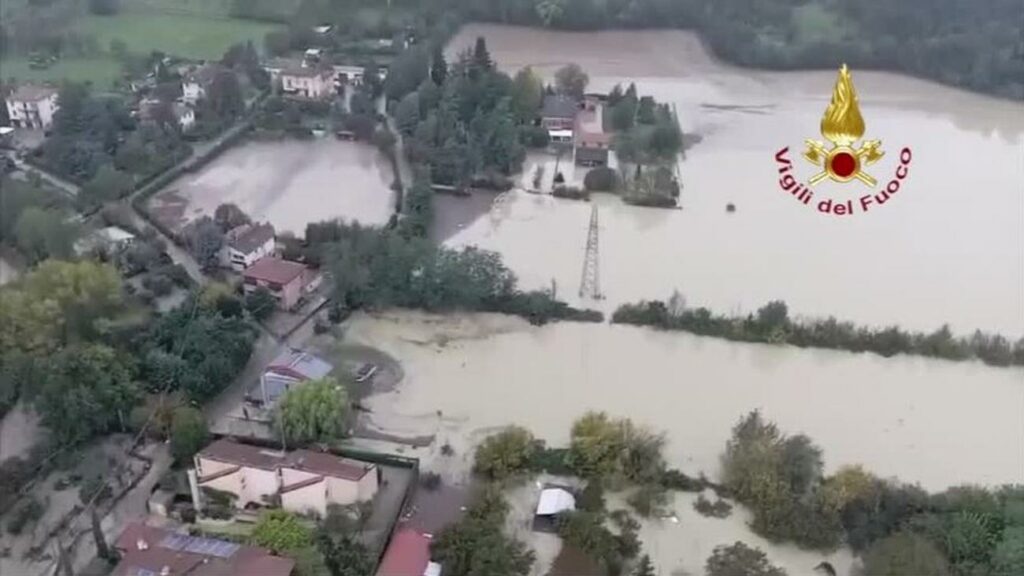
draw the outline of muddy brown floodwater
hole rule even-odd
[[[211,215],[221,203],[235,203],[255,220],[271,222],[279,232],[289,231],[301,235],[307,223],[336,218],[373,225],[384,225],[394,210],[394,194],[390,188],[393,172],[376,148],[366,144],[337,140],[327,137],[308,140],[287,140],[271,142],[248,142],[229,150],[198,172],[178,179],[151,200],[150,209],[164,224],[177,231],[200,216]]]
[[[835,83],[836,71],[778,73],[744,70],[715,62],[692,34],[681,31],[570,33],[488,25],[465,26],[448,47],[451,53],[471,45],[476,36],[485,36],[493,59],[508,73],[528,64],[549,79],[560,65],[576,61],[591,75],[590,90],[606,91],[616,83],[636,82],[639,91],[675,106],[683,129],[703,137],[680,162],[682,211],[625,206],[615,197],[600,196],[600,279],[608,307],[643,298],[665,298],[676,288],[694,305],[705,305],[722,312],[749,311],[773,299],[785,299],[796,314],[839,317],[874,325],[893,324],[929,331],[948,321],[956,331],[993,330],[1017,337],[1024,333],[1024,210],[1022,147],[1024,143],[1024,106],[894,74],[852,70],[867,128],[865,138],[880,138],[886,156],[869,170],[883,184],[893,176],[903,146],[913,150],[909,174],[895,197],[865,213],[839,217],[819,213],[779,189],[775,153],[786,145],[803,181],[815,170],[799,157],[805,138],[820,139],[819,124]],[[499,251],[527,287],[549,287],[554,278],[561,298],[577,299],[590,211],[588,204],[518,192],[493,211],[450,231],[450,246],[474,245]],[[843,185],[823,182],[814,189],[817,196],[854,200],[877,189],[855,182]],[[726,203],[735,203],[736,213],[726,213]],[[441,209],[459,200],[444,198]]]

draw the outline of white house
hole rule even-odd
[[[244,271],[262,258],[273,254],[275,247],[275,231],[272,225],[268,223],[261,224],[246,224],[229,230],[225,236],[225,240],[220,256],[222,266],[227,267],[239,272]]]
[[[206,97],[206,91],[221,68],[219,64],[205,64],[198,67],[192,67],[183,75],[182,86],[182,99],[185,103],[194,104],[199,100]]]
[[[180,102],[175,102],[173,105],[173,112],[182,131],[186,132],[190,130],[195,124],[196,119],[194,110],[192,106],[188,104]]]
[[[379,487],[379,470],[375,464],[344,458],[327,453],[302,450],[286,452],[238,443],[227,439],[220,439],[209,445],[194,457],[195,481],[199,486],[230,493],[236,497],[235,505],[240,508],[252,503],[265,506],[279,504],[281,508],[301,514],[314,513],[324,516],[330,504],[347,505],[372,500]]]
[[[321,70],[309,67],[300,67],[287,69],[280,72],[281,86],[283,92],[289,95],[310,99],[322,99],[331,96],[335,90],[332,70]]]
[[[32,85],[22,85],[7,97],[5,101],[12,126],[21,128],[48,129],[52,123],[55,112],[59,109],[58,98],[58,91],[51,87]]]

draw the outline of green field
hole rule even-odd
[[[278,27],[274,25],[234,19],[222,19],[194,16],[129,12],[107,17],[87,16],[80,19],[75,25],[75,30],[83,34],[94,35],[102,48],[109,48],[111,40],[119,39],[127,45],[129,51],[135,53],[146,53],[157,50],[176,56],[192,59],[218,59],[232,44],[251,40],[259,46],[266,33]]]
[[[31,69],[27,58],[5,58],[0,61],[0,71],[4,80],[15,79],[19,81],[44,82],[59,82],[63,80],[69,80],[79,82],[91,81],[98,89],[109,89],[121,75],[121,65],[111,58],[102,56],[92,58],[73,58],[60,60],[48,68],[41,70]]]

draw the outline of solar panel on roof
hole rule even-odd
[[[179,551],[189,544],[191,537],[187,535],[174,533],[167,536],[159,543],[161,547],[173,550]]]
[[[240,545],[232,542],[218,542],[218,546],[212,553],[212,555],[223,558],[227,558],[231,556],[240,549]]]

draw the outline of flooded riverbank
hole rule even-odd
[[[626,206],[615,197],[596,196],[600,210],[600,270],[606,310],[622,302],[665,297],[678,288],[692,305],[703,305],[723,313],[753,310],[771,299],[784,299],[796,315],[837,317],[869,325],[899,324],[909,329],[931,330],[948,321],[959,334],[981,329],[1016,337],[1024,333],[1024,196],[1019,192],[1024,173],[1019,153],[1024,142],[1024,106],[889,73],[853,71],[867,128],[866,137],[881,139],[887,154],[874,175],[884,182],[904,145],[914,150],[910,174],[897,196],[867,213],[841,218],[810,210],[779,189],[775,152],[788,145],[795,160],[805,138],[818,138],[819,121],[831,94],[835,71],[777,73],[744,70],[714,62],[693,35],[682,31],[569,33],[487,25],[466,26],[449,45],[450,53],[470,45],[477,35],[485,36],[493,59],[510,73],[527,64],[549,78],[560,65],[577,61],[591,76],[590,90],[605,91],[616,83],[635,81],[640,92],[675,105],[684,131],[703,136],[680,163],[683,210],[671,211]],[[453,246],[475,245],[499,251],[528,288],[558,286],[560,297],[576,303],[590,212],[588,204],[514,192],[497,212],[478,208],[474,220],[461,215],[446,241]],[[847,185],[823,184],[832,196],[854,199],[873,190],[854,182]],[[736,204],[736,213],[726,213],[726,203]],[[443,200],[440,212],[459,199]]]
[[[217,206],[223,203],[235,203],[254,220],[271,222],[278,232],[291,232],[302,236],[307,223],[336,218],[372,225],[384,225],[394,210],[394,192],[390,189],[392,170],[377,149],[367,144],[320,138],[311,140],[288,140],[269,142],[250,141],[229,150],[195,174],[188,174],[172,183],[150,201],[150,211],[171,229],[177,231],[201,216],[212,216]]]
[[[934,491],[965,482],[992,485],[1022,481],[1024,450],[1021,417],[1024,395],[1021,370],[990,368],[976,362],[957,363],[906,357],[885,358],[872,355],[730,342],[626,326],[561,323],[535,328],[517,319],[493,315],[434,316],[397,311],[377,317],[356,315],[346,331],[349,341],[376,347],[401,360],[406,378],[395,390],[364,399],[373,426],[399,435],[436,435],[435,446],[451,443],[461,457],[488,431],[509,424],[521,424],[554,445],[566,445],[571,422],[587,410],[604,410],[666,432],[668,462],[691,474],[717,475],[719,456],[734,424],[747,411],[758,409],[789,433],[806,433],[823,447],[827,471],[846,464],[861,464],[883,477],[895,476]]]

